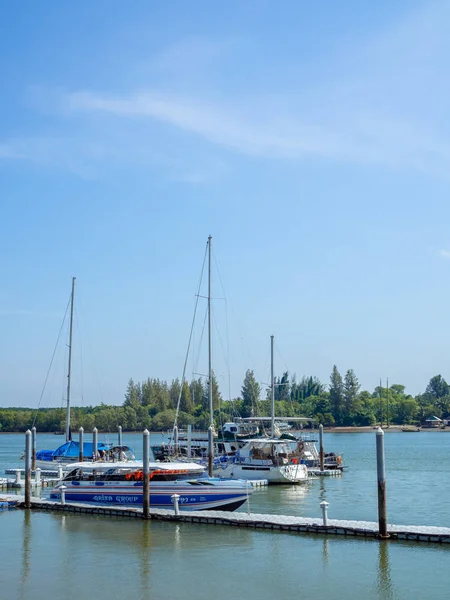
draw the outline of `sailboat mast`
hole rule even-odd
[[[72,349],[73,323],[74,302],[75,282],[76,278],[72,276],[71,308],[70,313],[69,343],[68,365],[67,386],[67,399],[66,422],[66,442],[70,440],[70,402],[71,380],[71,371]]]
[[[274,369],[274,337],[275,336],[271,335],[271,436],[274,437],[275,435],[275,392]]]
[[[209,364],[208,362],[209,396],[210,422],[210,426],[213,427],[213,401],[212,378],[212,343],[211,320],[211,245],[212,237],[211,234],[208,238],[208,358]]]

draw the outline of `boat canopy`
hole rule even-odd
[[[36,458],[39,460],[52,460],[52,458],[59,457],[78,458],[79,454],[79,441],[69,441],[60,446],[55,450],[41,450],[36,453]],[[83,453],[84,457],[92,457],[94,450],[94,444],[91,442],[83,442]],[[111,444],[105,444],[101,442],[97,444],[97,451],[107,451],[111,448]]]

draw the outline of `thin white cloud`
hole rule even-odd
[[[0,158],[24,157],[43,162],[57,162],[82,174],[102,163],[171,163],[175,151],[179,180],[198,182],[210,178],[209,168],[201,168],[202,160],[211,160],[211,152],[204,141],[220,150],[267,159],[301,160],[308,157],[358,164],[376,164],[396,170],[419,171],[448,179],[450,157],[450,128],[446,124],[447,107],[450,102],[450,87],[443,77],[450,59],[450,42],[447,33],[450,22],[450,11],[446,3],[437,3],[409,16],[402,22],[361,45],[361,40],[350,41],[335,61],[333,75],[312,85],[294,76],[276,79],[276,95],[270,86],[276,72],[266,74],[267,88],[254,93],[251,80],[235,89],[229,88],[226,95],[216,95],[214,81],[220,79],[221,59],[229,60],[234,46],[224,40],[217,45],[203,38],[190,38],[165,51],[151,61],[154,71],[163,76],[158,87],[142,87],[123,93],[111,93],[94,90],[81,90],[70,93],[48,90],[48,99],[52,106],[58,106],[65,125],[72,124],[85,139],[76,136],[46,137],[39,144],[24,140],[6,141],[0,148]],[[45,103],[46,91],[33,89],[41,105]],[[215,66],[218,78],[205,76],[205,71]],[[250,67],[243,52],[238,59],[243,68]],[[203,142],[204,147],[192,144],[192,136]],[[191,154],[195,146],[199,160],[193,160]],[[161,148],[167,140],[166,156]],[[198,80],[198,72],[203,76],[202,85]],[[192,79],[191,88],[185,83]]]
[[[450,260],[450,250],[441,249],[440,252],[440,256],[445,259],[448,260]]]

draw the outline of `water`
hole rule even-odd
[[[86,516],[9,511],[0,514],[0,598],[7,600],[44,600],[51,596],[58,599],[88,597],[98,600],[115,598],[225,600],[236,595],[251,600],[309,596],[331,600],[345,598],[386,599],[406,599],[427,597],[431,588],[434,599],[448,598],[447,566],[450,556],[450,548],[445,546],[301,535],[213,526],[136,521]],[[450,435],[438,432],[388,433],[385,437],[387,474],[388,521],[397,524],[449,525],[450,508],[447,501],[450,484]],[[325,436],[326,450],[340,451],[349,467],[342,477],[320,479],[305,487],[271,487],[254,491],[250,501],[251,511],[310,516],[320,515],[319,503],[325,498],[329,503],[329,517],[377,521],[375,434],[329,434]],[[17,458],[24,446],[24,435],[0,435],[0,473],[6,467],[20,464]],[[64,441],[62,437],[38,435],[38,448],[55,447]],[[141,456],[142,436],[124,434],[124,442],[134,447],[137,455]]]

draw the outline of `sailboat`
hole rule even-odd
[[[208,391],[209,425],[207,432],[197,432],[193,434],[190,427],[187,434],[182,434],[178,429],[176,415],[170,441],[168,445],[152,446],[152,451],[154,455],[158,460],[186,459],[206,459],[208,472],[209,476],[212,476],[215,448],[219,440],[214,428],[213,391],[212,381],[213,377],[212,360],[211,291],[211,270],[212,262],[211,258],[212,250],[212,236],[209,234],[207,242],[208,266],[207,317],[208,341]],[[190,344],[189,340],[188,350],[185,361],[177,407],[177,416],[181,397],[181,392],[185,379],[185,375],[187,363],[187,356],[189,352]]]
[[[71,385],[72,363],[73,326],[75,288],[76,277],[72,277],[72,284],[70,302],[70,318],[68,352],[68,363],[66,397],[65,443],[54,450],[41,450],[36,453],[36,467],[47,469],[58,466],[58,464],[72,463],[80,458],[80,443],[72,440],[71,429]],[[94,449],[94,442],[83,442],[83,460],[89,461],[100,458],[107,460],[113,460],[117,458],[121,458],[121,460],[135,460],[131,447],[120,445],[114,445],[110,443],[98,443]]]
[[[269,484],[300,484],[308,481],[308,468],[300,461],[300,440],[293,450],[291,441],[276,436],[275,397],[275,384],[273,364],[273,342],[274,338],[272,334],[271,342],[271,437],[265,438],[253,438],[248,440],[235,456],[224,456],[217,460],[215,464],[214,472],[218,477],[229,478],[243,478],[251,480],[267,479]]]

